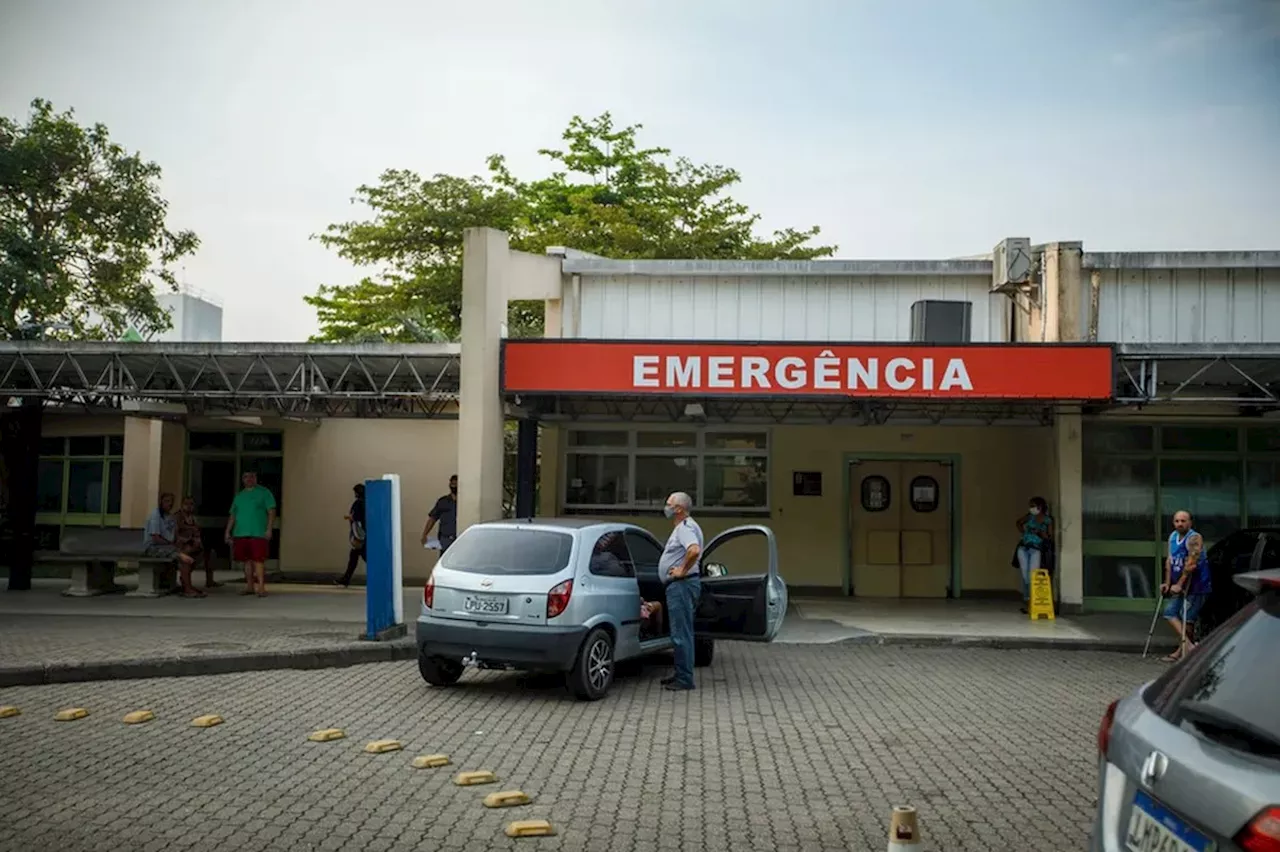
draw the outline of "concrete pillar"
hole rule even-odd
[[[1058,546],[1057,582],[1061,608],[1066,613],[1080,612],[1083,607],[1083,548],[1082,433],[1081,414],[1077,410],[1058,412],[1054,426],[1058,491],[1054,512]]]
[[[540,477],[538,497],[538,513],[545,517],[554,517],[560,514],[560,496],[562,492],[561,477],[561,469],[564,458],[564,431],[561,427],[544,423],[540,431],[539,441],[540,447]]]
[[[124,452],[122,468],[120,528],[142,528],[162,492],[172,492],[179,502],[183,494],[185,449],[185,429],[180,423],[140,417],[125,417]]]
[[[559,299],[547,299],[544,304],[544,329],[543,338],[557,338],[562,337],[563,321],[563,301]]]
[[[1082,242],[1053,242],[1043,247],[1041,274],[1043,289],[1045,342],[1074,342],[1083,340],[1085,311],[1088,297],[1088,285],[1082,274]],[[1041,340],[1038,333],[1032,339]]]
[[[504,443],[504,408],[500,390],[500,349],[507,306],[507,268],[510,253],[508,236],[503,232],[487,228],[468,228],[464,233],[461,333],[461,361],[458,454],[458,532],[478,522],[500,519],[502,515]]]

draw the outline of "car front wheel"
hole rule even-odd
[[[714,641],[710,639],[695,639],[694,648],[694,663],[695,667],[707,667],[711,665],[714,657]]]
[[[429,684],[436,686],[449,686],[455,684],[464,672],[461,662],[437,656],[429,656],[424,653],[420,652],[418,663],[421,676]]]
[[[602,628],[595,628],[589,632],[581,648],[573,669],[568,673],[567,684],[571,692],[581,700],[594,701],[601,699],[606,695],[612,683],[615,668],[613,639],[608,631]]]

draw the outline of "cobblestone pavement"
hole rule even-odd
[[[660,664],[622,673],[608,699],[591,705],[572,701],[556,683],[504,673],[469,674],[453,689],[433,689],[422,683],[412,662],[315,671],[272,671],[204,677],[64,684],[0,689],[0,704],[20,706],[23,715],[0,720],[0,850],[435,850],[883,850],[891,805],[909,803],[919,808],[925,850],[1080,850],[1088,834],[1094,802],[1094,732],[1106,702],[1156,674],[1161,667],[1132,655],[1095,652],[853,646],[757,646],[723,643],[695,693],[670,694],[659,689]],[[502,832],[507,821],[540,818],[551,820],[560,833],[555,838],[510,840]],[[485,793],[519,788],[535,798],[531,807],[489,811],[480,804]],[[464,788],[451,784],[456,771],[494,770],[498,785]],[[411,757],[437,751],[452,756],[449,768],[414,770]],[[345,728],[347,739],[323,744],[307,742],[308,732],[327,727]],[[404,751],[366,755],[363,744],[380,738],[399,738]],[[68,706],[86,707],[92,714],[76,722],[54,722],[54,712]],[[156,720],[132,727],[121,723],[125,712],[152,709]],[[191,718],[212,712],[226,717],[221,727],[193,729]]]

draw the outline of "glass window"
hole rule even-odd
[[[637,446],[641,448],[664,449],[676,449],[695,448],[697,441],[697,432],[657,431],[642,431],[637,433]]]
[[[1160,468],[1162,531],[1172,530],[1172,514],[1179,510],[1188,510],[1192,515],[1194,528],[1203,535],[1207,543],[1218,541],[1241,526],[1241,462],[1232,460],[1161,459]]]
[[[1249,427],[1246,432],[1246,447],[1249,452],[1266,453],[1280,453],[1280,427]]]
[[[888,510],[891,499],[891,491],[889,481],[883,476],[875,475],[866,477],[862,481],[860,489],[861,497],[861,504],[864,510],[870,512],[878,512]]]
[[[224,518],[228,515],[230,507],[238,488],[235,460],[226,458],[191,458],[189,464],[188,488],[197,506],[197,515]]]
[[[628,478],[629,457],[625,455],[571,454],[567,457],[566,484],[566,503],[571,505],[604,506],[629,503],[631,499]]]
[[[569,434],[569,445],[573,447],[627,447],[629,442],[629,433],[622,430],[580,430],[574,429]]]
[[[760,456],[705,456],[704,461],[704,486],[705,492],[704,505],[715,507],[740,507],[763,508],[767,506],[767,459]]]
[[[589,571],[597,576],[628,578],[635,576],[635,570],[620,532],[604,533],[594,544],[589,561]]]
[[[105,452],[105,436],[76,436],[68,439],[69,455],[83,457],[103,456]]]
[[[914,511],[924,513],[933,512],[938,508],[940,499],[940,489],[937,480],[929,476],[917,476],[911,482],[908,496],[910,504]]]
[[[124,437],[121,435],[108,437],[108,455],[115,456],[122,456],[124,453]]]
[[[63,482],[64,462],[59,459],[53,460],[41,459],[38,464],[37,511],[61,513],[63,509]]]
[[[1250,459],[1246,463],[1246,509],[1249,526],[1280,526],[1280,461],[1258,461]]]
[[[663,506],[671,493],[681,491],[689,494],[696,505],[699,501],[697,493],[697,458],[693,456],[650,456],[638,455],[635,459],[636,473],[635,502],[642,506]]]
[[[767,433],[757,432],[709,432],[704,434],[704,446],[710,450],[718,449],[741,450],[767,450]]]
[[[218,431],[214,432],[190,432],[188,438],[190,451],[207,451],[234,452],[236,448],[236,433],[232,431]]]
[[[1105,597],[1139,599],[1154,598],[1157,590],[1155,579],[1159,561],[1155,556],[1117,556],[1085,555],[1083,559],[1084,595],[1090,597]]]
[[[123,461],[109,461],[108,466],[107,489],[107,515],[119,515],[121,510]]]
[[[639,569],[647,568],[655,571],[660,560],[662,549],[658,543],[647,536],[637,532],[628,530],[625,534],[625,539],[633,564]]]
[[[243,432],[241,438],[243,451],[260,453],[271,452],[282,452],[283,434],[279,432]]]
[[[1154,445],[1153,428],[1146,425],[1122,423],[1109,423],[1094,421],[1085,421],[1081,445],[1086,453],[1139,453],[1152,451]]]
[[[568,565],[573,539],[569,534],[549,531],[476,526],[464,532],[441,557],[440,564],[451,570],[500,576],[517,575],[545,575],[557,573]]]
[[[69,461],[66,513],[71,514],[101,514],[103,510],[104,482],[104,463],[99,460],[85,461]]]
[[[1238,431],[1235,427],[1213,426],[1162,426],[1160,440],[1162,449],[1168,451],[1195,452],[1237,452],[1239,448]]]
[[[1082,501],[1083,505],[1083,534],[1086,539],[1153,541],[1156,537],[1156,472],[1154,459],[1126,459],[1085,454],[1083,461]]]
[[[39,444],[39,454],[45,456],[60,456],[65,455],[66,447],[65,438],[60,437],[50,438],[41,437]]]

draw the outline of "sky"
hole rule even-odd
[[[1280,249],[1280,0],[737,0],[488,0],[484,2],[288,0],[1,0],[0,5],[0,113],[23,120],[35,96],[109,127],[114,140],[162,165],[171,227],[195,229],[203,246],[182,265],[183,281],[222,300],[227,341],[303,340],[316,330],[315,315],[301,299],[322,284],[352,283],[363,274],[310,238],[330,223],[362,216],[352,191],[392,167],[431,173],[480,174],[490,153],[504,153],[518,175],[534,176],[546,170],[535,150],[555,146],[570,117],[611,111],[619,123],[643,123],[641,142],[738,169],[744,178],[734,195],[762,215],[762,230],[818,224],[841,258],[917,259],[982,254],[1006,236],[1083,241],[1091,251]]]

